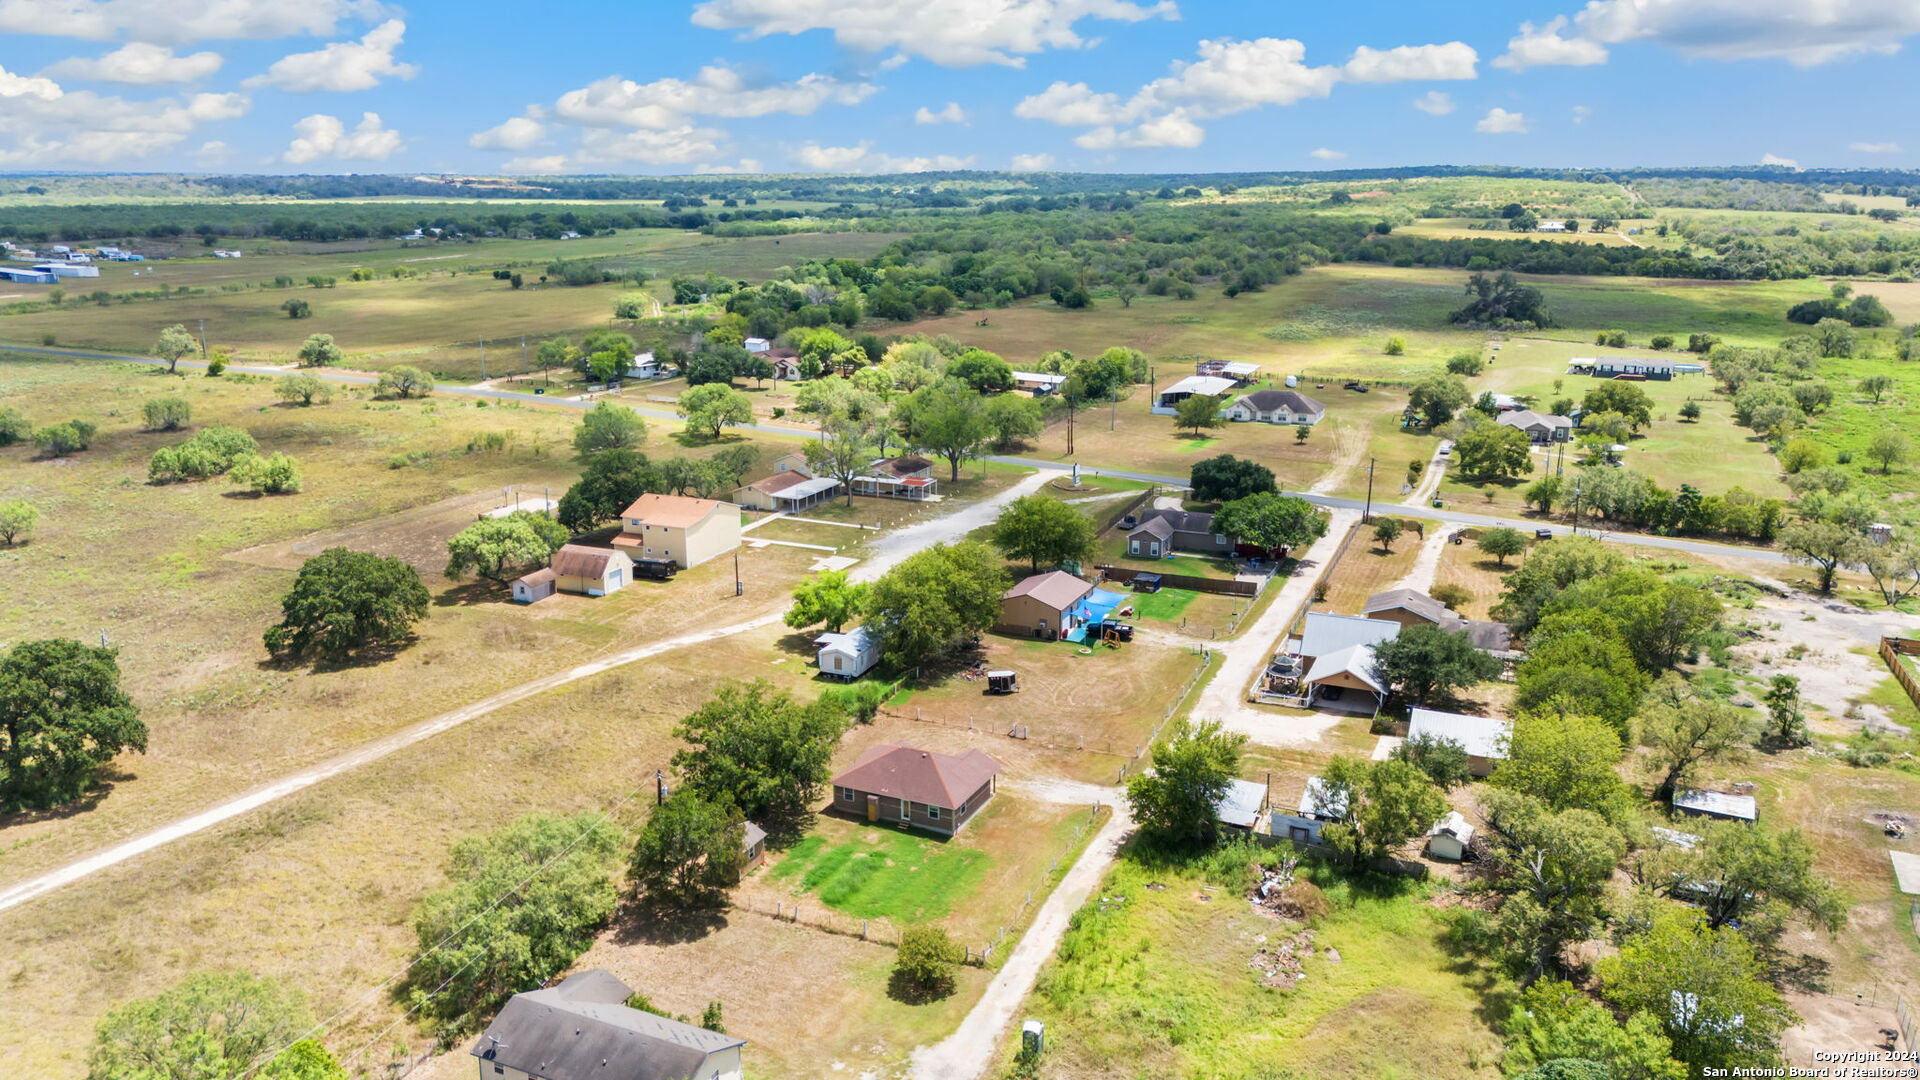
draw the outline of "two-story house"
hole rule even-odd
[[[740,542],[740,510],[731,503],[691,497],[649,493],[641,496],[622,512],[622,532],[611,540],[614,547],[628,553],[634,559],[669,559],[684,570],[736,549]]]

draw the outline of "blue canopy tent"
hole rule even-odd
[[[1122,594],[1100,589],[1094,589],[1081,599],[1067,614],[1077,623],[1065,636],[1067,641],[1080,642],[1085,641],[1087,625],[1104,622],[1108,617],[1127,598]]]

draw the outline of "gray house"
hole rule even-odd
[[[596,969],[571,975],[556,986],[514,995],[469,1051],[477,1061],[481,1080],[741,1080],[743,1040],[628,1007],[633,990],[606,970]]]
[[[1223,413],[1228,420],[1239,422],[1258,422],[1289,425],[1314,424],[1324,418],[1326,406],[1318,401],[1296,391],[1268,389],[1246,394],[1235,400]]]
[[[1136,526],[1128,534],[1128,556],[1143,558],[1160,558],[1181,551],[1215,554],[1227,553],[1235,549],[1231,538],[1213,531],[1213,514],[1172,509],[1154,509],[1146,512]]]
[[[1497,424],[1516,428],[1526,434],[1531,442],[1538,444],[1569,441],[1574,425],[1573,420],[1569,417],[1522,409],[1501,413],[1496,419]]]

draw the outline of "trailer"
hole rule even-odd
[[[986,692],[992,694],[1009,694],[1018,692],[1017,673],[1011,670],[1001,669],[987,671],[987,687]]]

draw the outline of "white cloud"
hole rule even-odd
[[[1856,142],[1849,144],[1849,149],[1857,152],[1875,154],[1892,154],[1901,152],[1901,148],[1897,142],[1889,141],[1881,142]]]
[[[1098,150],[1149,147],[1197,147],[1205,141],[1205,131],[1199,122],[1267,106],[1287,106],[1308,98],[1327,97],[1338,83],[1473,78],[1477,56],[1471,48],[1459,42],[1378,50],[1365,47],[1357,48],[1345,65],[1310,66],[1305,62],[1306,46],[1296,39],[1261,38],[1252,40],[1210,39],[1198,43],[1196,60],[1172,63],[1170,74],[1148,83],[1124,100],[1116,93],[1094,91],[1084,83],[1055,82],[1042,92],[1023,99],[1014,109],[1016,116],[1091,129],[1074,140],[1083,148]],[[1445,95],[1430,94],[1428,101],[1445,101]]]
[[[8,72],[0,67],[0,99],[33,98],[48,102],[63,97],[64,91],[54,80],[43,77],[29,77]]]
[[[357,42],[333,42],[316,51],[288,55],[275,62],[266,72],[248,79],[244,85],[251,87],[272,86],[288,92],[350,92],[371,89],[379,85],[383,77],[410,79],[419,72],[418,66],[395,60],[393,51],[403,43],[406,27],[405,21],[393,19],[376,26]]]
[[[1780,156],[1769,152],[1762,155],[1759,164],[1766,166],[1781,166],[1789,168],[1798,168],[1798,160]]]
[[[194,153],[195,163],[204,168],[216,168],[225,164],[232,157],[230,145],[221,140],[210,140],[202,144]]]
[[[1442,116],[1452,113],[1457,108],[1450,94],[1440,91],[1430,91],[1412,102],[1414,108],[1433,116]]]
[[[555,106],[555,115],[565,121],[590,126],[666,129],[681,125],[691,116],[754,117],[776,114],[808,115],[827,104],[855,105],[877,92],[878,87],[865,82],[849,83],[823,74],[810,74],[791,82],[754,86],[736,70],[719,64],[703,67],[693,80],[666,78],[643,84],[611,76],[560,96]]]
[[[1075,24],[1088,19],[1134,22],[1155,18],[1178,19],[1178,8],[1169,0],[1146,4],[1117,0],[706,0],[695,7],[691,21],[704,28],[741,30],[749,39],[778,34],[796,35],[816,30],[830,31],[839,45],[868,52],[894,51],[890,65],[912,56],[958,68],[992,63],[1023,68],[1026,56],[1050,49],[1080,49],[1095,43],[1078,35]]]
[[[1348,157],[1347,152],[1326,148],[1317,148],[1309,152],[1309,156],[1319,160],[1330,161],[1342,160]]]
[[[201,126],[241,116],[251,105],[246,95],[209,93],[138,101],[86,91],[67,91],[52,79],[17,75],[0,68],[0,166],[117,166],[173,149]]]
[[[898,157],[873,150],[871,142],[863,141],[855,146],[825,146],[808,142],[793,153],[794,160],[806,168],[816,171],[839,173],[902,173],[964,169],[972,165],[974,158],[943,155],[915,157]]]
[[[692,165],[721,158],[724,154],[725,132],[688,124],[666,129],[639,129],[624,131],[608,128],[589,128],[583,132],[570,159],[570,165],[611,165],[635,162],[653,165]]]
[[[537,144],[546,138],[546,127],[539,120],[528,117],[515,117],[487,130],[476,133],[468,138],[469,146],[480,149],[525,150]]]
[[[1567,16],[1557,16],[1541,26],[1523,21],[1517,35],[1508,41],[1508,52],[1493,61],[1494,66],[1516,72],[1543,66],[1591,66],[1605,63],[1609,57],[1608,49],[1598,41],[1582,37],[1565,37],[1560,33],[1570,24]]]
[[[563,155],[549,155],[536,157],[520,157],[508,160],[502,167],[503,171],[512,174],[554,174],[566,171],[568,167],[568,159]]]
[[[360,123],[349,132],[338,117],[316,113],[294,123],[295,138],[280,158],[290,164],[303,164],[325,158],[347,160],[386,160],[402,148],[403,140],[399,133],[384,127],[378,114],[364,111]]]
[[[1494,107],[1488,111],[1476,125],[1476,132],[1493,134],[1525,134],[1529,130],[1524,113],[1510,112],[1500,107]]]
[[[697,174],[718,175],[758,174],[764,171],[761,161],[755,159],[742,157],[736,164],[702,164],[694,170]]]
[[[969,123],[969,117],[965,110],[955,102],[949,101],[942,109],[935,111],[923,106],[919,107],[914,115],[915,123],[921,125],[934,125],[943,123],[964,124]]]
[[[1572,123],[1577,125],[1582,124],[1591,116],[1593,111],[1590,107],[1583,105],[1574,105],[1571,109],[1571,115]]]
[[[1589,0],[1574,19],[1583,37],[1606,44],[1643,40],[1663,44],[1691,56],[1725,60],[1779,58],[1804,67],[1863,53],[1892,54],[1900,49],[1902,39],[1920,32],[1920,5],[1910,0]]]
[[[1377,50],[1364,46],[1358,47],[1340,73],[1346,82],[1377,83],[1426,80],[1468,80],[1476,78],[1478,55],[1474,49],[1462,42],[1455,41],[1450,43],[1415,46],[1402,46],[1385,50]]]
[[[122,47],[96,58],[71,58],[55,64],[47,70],[51,76],[142,85],[195,82],[214,74],[223,64],[223,56],[210,50],[186,55],[176,55],[173,48],[141,42],[131,42]]]
[[[1029,171],[1048,171],[1054,168],[1055,160],[1053,155],[1046,153],[1012,155],[1010,167],[1012,171],[1020,172]]]
[[[182,44],[212,39],[272,39],[297,35],[332,36],[344,20],[379,17],[382,7],[378,0],[0,0],[0,33],[80,38],[103,41],[118,38],[163,44]]]

